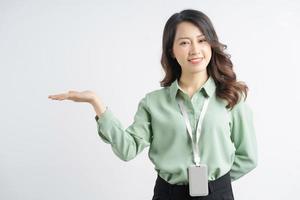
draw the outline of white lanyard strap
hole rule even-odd
[[[198,144],[200,138],[202,126],[202,124],[204,117],[205,113],[206,113],[209,101],[209,97],[206,97],[200,115],[197,125],[196,132],[196,140],[194,143],[192,132],[192,130],[188,116],[187,111],[182,99],[179,99],[178,102],[186,124],[187,130],[192,142],[192,146],[194,159],[194,163],[198,166],[200,165],[200,158]]]

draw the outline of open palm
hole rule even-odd
[[[88,103],[92,101],[95,96],[95,93],[93,91],[87,90],[81,92],[77,91],[75,91],[71,90],[66,93],[57,94],[53,95],[50,95],[47,97],[53,100],[71,100],[77,102],[88,102]]]

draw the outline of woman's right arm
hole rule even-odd
[[[98,117],[95,117],[97,123],[98,133],[104,142],[111,144],[113,152],[123,161],[128,161],[136,157],[142,150],[150,145],[153,135],[151,127],[151,117],[147,103],[147,95],[139,101],[138,107],[133,120],[132,124],[126,128],[122,125],[121,121],[117,118],[109,107]]]
[[[137,111],[136,111],[133,122],[128,128],[124,128],[121,122],[114,115],[110,109],[106,106],[105,106],[101,100],[94,92],[90,91],[76,92],[78,91],[69,91],[68,93],[64,93],[55,95],[49,95],[48,98],[55,100],[71,100],[77,102],[86,102],[92,105],[97,115],[95,118],[97,123],[98,133],[104,142],[111,144],[113,152],[121,159],[125,161],[129,161],[139,154],[144,148],[150,145],[152,136],[151,123],[151,118],[149,110],[147,103],[147,95],[142,99],[140,100]]]

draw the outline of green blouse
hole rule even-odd
[[[193,156],[191,140],[188,134],[185,123],[178,104],[177,99],[182,98],[186,107],[191,124],[193,133],[195,136],[196,126],[206,94],[210,97],[210,101],[203,122],[201,135],[199,143],[199,151],[201,162],[206,164],[208,168],[208,181],[215,180],[230,171],[231,180],[234,181],[247,173],[256,167],[257,163],[257,147],[252,110],[245,101],[241,99],[232,110],[226,108],[226,101],[216,97],[215,91],[216,87],[215,83],[211,75],[203,86],[190,98],[180,87],[176,79],[170,86],[147,93],[140,101],[132,124],[125,129],[119,120],[114,116],[112,111],[107,106],[105,112],[100,117],[96,116],[98,134],[104,142],[110,144],[114,153],[121,159],[125,161],[129,161],[139,154],[143,149],[149,146],[149,150],[148,155],[153,164],[159,176],[172,184],[184,185],[188,184],[187,168],[193,164]]]

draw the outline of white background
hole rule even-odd
[[[160,88],[159,82],[164,75],[160,65],[161,43],[164,24],[173,13],[189,8],[201,10],[210,17],[219,36],[220,41],[228,45],[238,80],[246,81],[250,89],[248,101],[254,113],[259,155],[258,167],[232,184],[236,200],[270,199],[274,200],[297,199],[299,191],[300,165],[299,127],[300,73],[299,67],[300,1],[211,1],[184,1],[180,0],[160,1],[95,1],[88,0],[76,1],[68,0],[54,1],[18,1],[0,0],[0,89],[1,95],[0,114],[0,200],[61,200],[70,199],[77,200],[151,199],[156,176],[154,167],[147,156],[148,148],[129,162],[122,161],[113,154],[110,145],[104,143],[97,134],[95,114],[91,106],[85,103],[52,101],[46,96],[70,90],[94,90],[127,128],[131,123],[139,100],[148,92]]]

